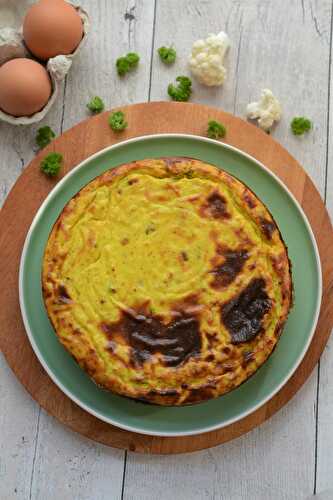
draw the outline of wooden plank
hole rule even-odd
[[[159,0],[157,9],[154,47],[173,42],[180,57],[175,67],[169,69],[161,65],[154,52],[152,99],[166,98],[166,84],[179,74],[183,74],[187,55],[193,41],[209,32],[227,31],[233,45],[226,62],[230,75],[223,89],[211,90],[194,83],[193,99],[220,107],[244,117],[247,103],[258,98],[261,88],[270,87],[281,101],[284,111],[283,119],[273,133],[296,157],[312,176],[320,192],[324,194],[326,157],[327,95],[331,2],[327,0],[314,4],[310,1],[288,2],[288,13],[281,2],[253,0],[245,2],[223,2],[223,9],[219,1],[176,2],[176,0]],[[304,388],[285,409],[260,428],[234,442],[209,451],[181,457],[144,457],[128,454],[124,491],[126,500],[146,498],[147,492],[152,491],[160,499],[182,498],[265,499],[269,497],[283,499],[302,499],[312,494],[314,485],[315,443],[316,429],[315,410],[317,377],[315,372]],[[316,124],[313,133],[303,141],[293,137],[288,128],[293,115],[310,115]],[[180,18],[182,22],[181,29],[174,29]]]
[[[25,127],[14,126],[4,122],[0,122],[0,144],[1,152],[0,175],[0,207],[14,183],[25,167],[32,159],[35,155],[37,151],[37,146],[35,142],[36,133],[39,127],[47,124],[52,127],[56,134],[60,134],[62,99],[60,94],[59,99],[48,115],[40,123]],[[32,191],[35,186],[31,186]]]
[[[250,433],[236,440],[206,451],[176,456],[145,456],[129,453],[127,461],[124,495],[125,500],[144,500],[149,497],[150,492],[154,492],[153,498],[167,500],[180,499],[265,500],[269,498],[281,500],[302,500],[311,493],[313,470],[313,462],[304,455],[304,441],[313,444],[313,426],[303,424],[302,418],[314,424],[313,407],[307,403],[313,398],[315,375],[311,379],[301,390],[293,400],[272,419]],[[296,425],[300,425],[304,434],[300,435],[295,431]],[[295,439],[291,435],[291,429],[294,429]],[[306,475],[309,475],[309,481],[304,483]]]
[[[38,419],[39,407],[31,398],[14,376],[0,353],[0,399],[1,403],[0,424],[0,497],[7,500],[18,499],[25,499],[29,498],[33,464],[33,460],[35,449],[35,442]]]
[[[39,435],[37,446],[31,494],[33,500],[57,499],[68,500],[89,500],[93,499],[104,500],[115,500],[121,498],[122,480],[124,460],[124,455],[122,451],[99,445],[85,438],[66,429],[54,419],[42,411],[40,420]]]
[[[8,367],[6,362],[1,354],[0,359],[0,395],[1,405],[0,420],[1,424],[0,441],[0,497],[8,499],[25,500],[29,497],[30,493],[38,431],[40,410],[38,406],[30,397],[15,378]],[[57,102],[48,115],[40,123],[27,127],[16,127],[0,121],[0,148],[1,152],[0,175],[0,207],[14,183],[24,169],[25,165],[31,161],[37,150],[35,139],[38,128],[47,124],[51,126],[55,133],[59,134],[61,129],[62,101],[62,90]],[[28,191],[25,196],[30,196]],[[33,184],[30,190],[34,190]],[[27,3],[34,3],[32,0]]]
[[[167,87],[178,75],[191,75],[187,64],[193,42],[199,38],[205,38],[208,33],[216,33],[222,30],[227,31],[232,43],[231,47],[224,62],[228,72],[227,78],[223,87],[208,87],[198,84],[193,79],[193,92],[191,100],[198,103],[214,105],[228,112],[233,112],[236,89],[235,84],[237,67],[236,62],[240,36],[239,23],[241,13],[239,3],[232,0],[223,0],[223,9],[219,0],[208,1],[204,0],[192,1],[188,0],[180,2],[176,0],[159,0],[157,3],[155,36],[154,40],[151,100],[168,100]],[[177,52],[176,62],[172,66],[168,66],[162,63],[157,52],[158,47],[173,45]]]
[[[317,446],[316,464],[317,478],[315,487],[316,493],[326,493],[328,498],[333,497],[333,440],[332,425],[333,403],[332,383],[333,371],[333,338],[331,337],[323,354],[320,363],[318,399]],[[333,67],[332,55],[333,53],[332,32],[332,24],[331,27],[330,50],[331,59],[329,106],[328,110],[329,114],[329,125],[327,131],[328,142],[327,159],[327,174],[326,197],[327,207],[332,219],[333,217],[333,143],[332,139],[333,129]]]
[[[87,45],[75,61],[71,72],[67,80],[65,103],[64,107],[65,111],[63,125],[64,131],[88,116],[86,104],[92,96],[99,95],[105,101],[106,109],[147,100],[149,91],[151,48],[154,13],[154,2],[141,0],[128,0],[124,2],[105,0],[99,1],[97,9],[93,0],[83,0],[82,4],[92,16],[92,28]],[[137,69],[121,78],[117,74],[115,65],[116,59],[130,51],[137,52],[140,56],[140,62]]]
[[[80,2],[92,16],[92,28],[87,45],[74,63],[65,83],[64,98],[62,109],[61,129],[65,130],[89,115],[86,104],[94,94],[102,97],[107,108],[118,106],[124,103],[147,100],[150,75],[150,59],[154,12],[154,2],[130,0],[123,2],[105,0],[98,2],[98,9],[92,0],[84,0]],[[124,461],[124,452],[110,449],[73,434],[51,419],[45,412],[41,412],[38,441],[32,487],[32,499],[43,500],[48,497],[53,498],[89,500],[93,498],[113,500],[121,497]],[[139,68],[134,72],[120,80],[115,70],[115,59],[129,51],[137,51],[141,57]]]

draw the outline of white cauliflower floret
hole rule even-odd
[[[199,82],[208,86],[218,86],[223,84],[226,76],[226,69],[223,65],[225,55],[230,46],[230,40],[226,33],[221,32],[217,35],[211,34],[204,40],[200,39],[193,43],[191,55],[189,59],[189,65],[192,73],[197,78]]]
[[[277,98],[273,94],[271,90],[267,89],[263,89],[261,95],[260,101],[248,104],[246,114],[248,118],[253,119],[258,119],[258,123],[259,127],[266,131],[270,130],[274,122],[280,121],[282,115],[282,111],[281,106]]]

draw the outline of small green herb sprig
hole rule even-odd
[[[176,101],[180,101],[184,102],[189,100],[192,92],[192,82],[190,78],[186,76],[177,76],[176,81],[179,85],[169,84],[168,89],[168,93],[172,100]]]
[[[208,122],[207,135],[208,137],[213,139],[217,139],[225,137],[226,133],[226,128],[222,123],[215,120],[211,120]]]
[[[131,52],[124,56],[121,57],[116,60],[116,65],[117,71],[119,76],[123,76],[127,74],[127,73],[131,71],[138,65],[140,58],[138,54],[133,52]]]
[[[36,142],[40,149],[42,149],[48,145],[55,137],[56,135],[53,131],[49,126],[44,126],[40,128],[39,128],[37,132],[36,138]]]
[[[105,106],[103,101],[99,96],[95,96],[88,102],[87,107],[88,109],[91,113],[96,114],[100,113],[105,110]]]
[[[310,131],[312,127],[312,123],[311,120],[303,116],[298,116],[300,117],[294,117],[290,125],[293,134],[298,136],[303,135],[305,133]]]
[[[163,46],[158,49],[158,53],[162,62],[167,65],[170,65],[174,63],[176,59],[176,52],[175,48]]]
[[[41,162],[40,167],[41,171],[46,175],[50,177],[54,177],[58,175],[62,166],[63,160],[63,156],[59,153],[54,152],[47,154]]]
[[[117,111],[112,113],[109,117],[109,124],[112,130],[116,132],[120,132],[127,128],[128,124],[125,118],[125,113],[121,111]]]

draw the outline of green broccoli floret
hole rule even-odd
[[[176,79],[179,85],[169,84],[168,89],[168,93],[172,100],[177,101],[188,101],[190,96],[192,92],[192,83],[191,79],[185,76],[178,76]]]
[[[172,64],[175,62],[176,58],[176,50],[171,47],[167,47],[163,46],[158,49],[158,53],[160,57],[161,61],[168,65]]]
[[[226,128],[223,124],[219,122],[214,120],[210,120],[208,123],[207,135],[209,138],[216,139],[225,137],[226,133]]]
[[[132,69],[138,65],[140,58],[138,54],[133,52],[126,54],[126,58],[130,66],[130,69]]]
[[[310,131],[312,127],[312,121],[305,117],[294,117],[292,121],[291,122],[291,129],[294,135],[302,135],[306,132]]]
[[[127,73],[132,70],[137,66],[140,59],[139,55],[136,53],[131,52],[133,53],[129,53],[125,56],[123,56],[117,59],[116,64],[117,71],[119,76],[123,76]]]
[[[52,140],[55,136],[55,134],[52,129],[48,126],[45,126],[38,129],[36,137],[36,142],[37,144],[41,149],[48,145]]]
[[[48,176],[52,177],[57,176],[61,168],[63,160],[63,156],[59,153],[54,152],[49,154],[45,156],[40,165],[40,168],[42,172]]]
[[[121,57],[117,59],[116,63],[117,71],[119,76],[123,76],[130,70],[130,66],[128,60],[125,58],[127,57]]]
[[[117,132],[123,131],[126,127],[127,129],[128,124],[125,119],[125,114],[121,111],[116,111],[118,112],[113,112],[109,117],[109,124],[112,130],[113,130]]]
[[[96,96],[94,97],[93,97],[87,105],[88,110],[95,114],[101,113],[104,110],[105,106],[103,101],[100,97]]]

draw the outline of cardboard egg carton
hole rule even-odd
[[[25,45],[22,33],[22,25],[25,14],[29,8],[34,2],[27,0],[0,0],[0,66],[11,59],[26,57],[36,59],[29,51]],[[59,89],[59,84],[65,77],[69,71],[73,60],[82,48],[86,41],[90,26],[90,22],[88,14],[83,8],[68,1],[78,12],[82,20],[83,26],[83,37],[80,43],[73,53],[69,55],[59,55],[48,60],[46,66],[52,82],[52,93],[48,102],[44,108],[38,112],[30,116],[15,117],[0,110],[0,120],[7,122],[14,125],[29,125],[38,122],[44,118],[55,102]]]

